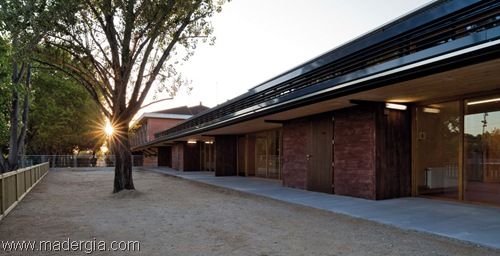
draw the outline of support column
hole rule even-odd
[[[180,171],[184,171],[184,148],[186,143],[184,142],[176,142],[172,147],[172,153],[171,151],[172,159],[172,168],[177,170]]]

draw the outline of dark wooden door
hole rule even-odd
[[[333,193],[333,175],[332,158],[333,154],[332,149],[333,128],[331,116],[326,116],[312,120],[310,123],[308,145],[308,149],[307,162],[308,166],[307,177],[307,190],[329,193]]]
[[[163,166],[172,167],[172,147],[170,146],[166,147],[158,147],[158,166]]]

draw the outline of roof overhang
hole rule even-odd
[[[302,98],[298,98],[280,105],[266,108],[256,109],[243,116],[237,116],[198,130],[191,131],[168,138],[160,138],[149,143],[150,146],[158,146],[170,142],[184,140],[212,141],[212,137],[206,135],[244,134],[271,129],[281,128],[282,124],[276,121],[284,121],[354,106],[351,100],[357,100],[400,103],[416,103],[433,99],[446,99],[483,92],[490,93],[500,93],[500,73],[498,69],[500,65],[500,52],[495,52],[486,53],[479,58],[485,61],[477,63],[469,59],[472,64],[459,67],[457,62],[451,60],[459,55],[452,54],[446,58],[439,58],[441,64],[446,63],[454,67],[446,68],[436,62],[425,61],[422,65],[414,64],[411,69],[402,68],[398,73],[388,72],[387,77],[381,76],[381,74],[375,75],[370,79],[362,79],[351,85],[357,85],[362,88],[346,90],[342,86],[336,89],[327,87],[320,91],[304,94]],[[498,41],[490,43],[494,46]],[[433,63],[434,68],[429,67]]]
[[[381,28],[279,76],[252,89],[248,92],[210,110],[201,115],[197,115],[166,131],[157,133],[158,137],[148,144],[153,145],[175,141],[192,139],[207,140],[206,135],[233,134],[241,134],[280,127],[282,121],[352,106],[351,100],[394,102],[410,103],[439,98],[446,98],[473,93],[492,91],[499,89],[498,69],[500,56],[500,26],[497,26],[500,5],[496,3],[476,1],[467,2],[455,1],[438,1],[422,10]],[[486,14],[481,13],[471,18],[470,12],[479,9]],[[449,12],[453,7],[456,13]],[[416,24],[425,25],[425,29]],[[480,30],[476,25],[482,26]]]

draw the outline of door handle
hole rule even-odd
[[[309,155],[306,155],[307,160],[311,159],[309,158],[312,157],[312,156],[308,154]]]

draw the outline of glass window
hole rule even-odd
[[[255,151],[256,153],[256,175],[257,177],[266,178],[267,176],[267,160],[268,156],[267,153],[267,132],[263,132],[265,133],[259,133],[257,136],[255,145],[256,149]]]
[[[417,156],[416,166],[418,189],[418,194],[436,197],[458,200],[459,192],[459,165],[460,125],[460,101],[449,102],[424,106],[417,108]]]
[[[256,134],[255,145],[255,167],[256,171],[255,176],[263,178],[274,179],[281,179],[280,151],[281,139],[281,130],[274,130],[272,131],[264,132]]]
[[[478,202],[500,204],[500,94],[495,97],[479,98],[467,100],[465,105],[464,128],[464,200]]]

